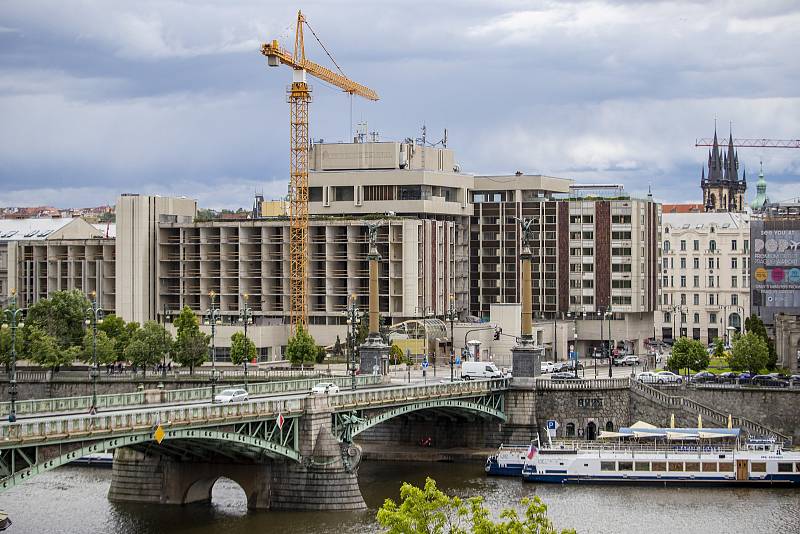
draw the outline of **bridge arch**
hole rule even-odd
[[[68,452],[34,462],[0,479],[0,492],[7,490],[37,475],[64,465],[90,454],[109,452],[118,448],[148,445],[158,447],[153,436],[153,431],[144,432],[121,437],[103,439],[95,441],[76,442],[77,446]],[[166,431],[162,442],[168,445],[170,441],[222,442],[240,453],[265,454],[274,458],[284,458],[298,462],[302,460],[298,450],[289,447],[261,437],[252,436],[236,432],[216,429],[180,429]],[[27,454],[17,449],[6,449],[10,455],[19,454],[26,459],[39,458],[39,452],[32,447]],[[221,452],[225,452],[226,448],[216,448]]]
[[[365,417],[360,417],[352,413],[342,414],[337,414],[337,422],[336,426],[339,430],[339,436],[342,441],[351,442],[353,437],[375,426],[400,416],[421,410],[440,409],[448,409],[473,413],[497,419],[504,423],[508,420],[503,410],[503,394],[493,394],[485,397],[475,398],[438,399],[415,402],[403,405],[393,406],[379,413]]]

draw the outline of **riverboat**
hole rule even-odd
[[[485,470],[488,475],[495,476],[521,476],[524,464],[528,454],[534,449],[533,445],[505,445],[501,444],[496,453],[488,457],[485,466]]]
[[[785,486],[800,486],[800,452],[784,450],[783,444],[771,437],[742,439],[738,428],[660,428],[640,422],[615,432],[601,432],[598,442],[579,441],[550,443],[542,447],[534,447],[526,457],[522,471],[523,480],[530,482],[593,484],[713,485]]]

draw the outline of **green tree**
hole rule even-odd
[[[315,362],[319,364],[323,363],[327,355],[327,352],[324,346],[318,345],[317,348],[317,352],[315,358]]]
[[[745,330],[749,333],[754,333],[764,340],[768,349],[768,360],[765,367],[769,369],[775,369],[777,362],[777,351],[773,340],[769,336],[767,332],[766,327],[761,319],[757,315],[753,314],[745,320]]]
[[[758,373],[769,364],[769,348],[763,338],[754,332],[748,332],[735,340],[732,349],[732,353],[729,361],[731,369],[737,371],[748,371],[752,373]]]
[[[390,360],[396,364],[404,362],[404,355],[402,349],[396,344],[392,344],[389,353]]]
[[[26,343],[29,354],[28,359],[43,367],[57,371],[60,366],[70,364],[74,359],[75,351],[62,349],[58,344],[55,337],[51,335],[45,330],[37,326],[30,326],[26,325]]]
[[[294,336],[288,340],[286,354],[289,361],[294,365],[300,365],[315,362],[317,353],[317,346],[313,338],[302,326],[298,325],[297,330]]]
[[[404,482],[401,488],[400,495],[401,501],[399,505],[391,499],[387,499],[377,513],[377,522],[391,534],[465,534],[470,532],[476,534],[554,534],[558,532],[547,515],[547,507],[537,495],[533,499],[523,498],[520,503],[525,507],[524,517],[520,518],[515,509],[505,509],[500,513],[498,522],[493,521],[480,496],[464,500],[449,496],[437,488],[434,479],[427,478],[423,489]],[[562,530],[561,534],[575,533],[575,530]]]
[[[209,341],[210,337],[198,331],[196,332],[191,331],[177,337],[174,346],[173,358],[176,362],[185,367],[189,367],[191,373],[193,373],[195,367],[202,365],[209,358]]]
[[[714,339],[713,346],[713,354],[714,358],[720,359],[725,357],[725,349],[723,340],[718,337]]]
[[[86,318],[86,312],[91,304],[86,296],[78,290],[57,291],[48,298],[39,300],[28,309],[26,324],[40,329],[52,337],[60,348],[65,349],[76,345],[80,345],[84,335],[84,322]]]
[[[190,307],[185,306],[173,322],[173,324],[176,330],[176,339],[188,334],[195,334],[200,333],[199,325],[199,321],[197,317],[193,312]]]
[[[250,361],[256,357],[256,347],[253,341],[245,336],[243,332],[235,332],[231,337],[231,343],[230,356],[231,362],[235,365],[241,365],[245,361]]]
[[[709,362],[709,356],[705,347],[700,341],[681,337],[674,343],[670,357],[667,363],[668,368],[676,370],[689,369],[697,371],[708,368]]]
[[[343,349],[341,341],[339,335],[337,335],[335,343],[333,349],[333,353],[337,358],[342,356],[343,352]]]
[[[153,365],[160,360],[159,355],[154,352],[153,348],[147,345],[142,336],[134,336],[126,346],[124,354],[125,360],[130,362],[134,366],[142,368],[145,375],[148,366]]]
[[[105,365],[117,361],[117,355],[114,341],[103,331],[98,329],[96,341],[97,359],[99,365]],[[93,363],[94,347],[94,339],[92,329],[88,328],[84,336],[83,344],[77,356],[84,362]]]

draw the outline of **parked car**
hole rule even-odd
[[[320,382],[314,386],[311,390],[311,394],[333,394],[339,392],[339,387],[335,383],[327,382]]]
[[[754,374],[749,372],[743,372],[737,377],[739,381],[747,381],[753,378]]]
[[[218,394],[214,396],[213,401],[215,403],[225,403],[244,402],[248,400],[248,394],[246,390],[242,389],[225,389]]]
[[[759,386],[770,387],[788,387],[788,382],[782,379],[775,372],[774,376],[771,374],[757,375],[753,376],[750,380],[751,384]]]
[[[462,362],[461,376],[466,380],[485,378],[503,378],[503,374],[499,368],[492,362]]]
[[[635,366],[640,364],[639,357],[635,355],[629,355],[616,358],[612,362],[614,366]]]
[[[589,358],[596,359],[605,359],[606,357],[605,353],[599,348],[596,347],[593,349],[588,353],[587,354]]]
[[[636,379],[640,382],[647,383],[656,383],[656,373],[647,371],[645,372],[641,372],[636,375]]]
[[[682,377],[670,371],[662,371],[655,373],[656,383],[661,384],[682,384],[683,382]]]
[[[717,377],[717,380],[721,382],[735,382],[738,377],[739,379],[739,373],[732,371],[728,371],[724,373],[720,373]]]
[[[546,374],[554,372],[555,367],[555,363],[553,362],[545,361],[541,361],[540,364],[541,372],[542,374]]]
[[[789,377],[790,386],[791,385],[795,387],[800,386],[800,374],[794,374]]]
[[[700,371],[691,377],[690,380],[693,383],[702,383],[717,382],[719,378],[715,374],[708,371]]]
[[[579,380],[582,378],[575,376],[574,372],[556,372],[551,375],[552,380]]]

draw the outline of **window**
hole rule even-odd
[[[732,276],[731,279],[731,287],[733,288],[737,288],[738,286],[738,277],[736,276]]]
[[[686,462],[685,465],[685,471],[700,471],[700,467],[699,463],[695,462]]]
[[[681,240],[680,243],[680,250],[682,251],[686,251],[686,242],[685,240]]]
[[[680,257],[680,268],[682,269],[686,269],[686,258],[682,257],[681,259]]]
[[[720,472],[728,472],[733,471],[733,463],[731,462],[719,462],[718,467]]]
[[[685,324],[687,321],[687,314],[685,313],[681,313],[681,324]]]
[[[615,471],[615,462],[611,461],[602,461],[601,464],[601,471]]]
[[[703,473],[704,472],[716,472],[717,470],[717,464],[714,462],[703,462],[701,465]]]
[[[693,258],[693,268],[695,269],[699,269],[700,265],[700,262],[699,258]]]
[[[632,281],[630,280],[618,280],[614,279],[613,281],[612,279],[612,288],[619,289],[630,289],[632,286]]]
[[[566,437],[574,437],[575,435],[575,424],[570,422],[566,424]]]
[[[695,287],[695,288],[699,287],[699,275],[694,275],[693,278],[693,287]]]
[[[709,258],[708,261],[708,267],[709,269],[713,269],[714,267],[714,260],[713,258]]]
[[[712,311],[709,315],[709,322],[713,324],[716,324],[717,322],[717,314],[713,312]]]
[[[751,472],[766,472],[766,463],[764,462],[751,462]]]
[[[662,287],[669,287],[669,280],[668,276],[664,275],[662,278]]]
[[[666,463],[664,462],[652,462],[652,471],[666,471]]]
[[[731,259],[731,268],[733,269],[737,269],[738,267],[738,258],[734,257],[732,258]]]
[[[715,296],[714,294],[710,294],[709,297],[709,305],[715,305]]]
[[[618,470],[621,471],[633,471],[633,462],[627,461],[621,461],[619,462],[618,463]]]
[[[737,240],[733,239],[731,242],[731,249],[732,251],[736,251],[737,249]]]
[[[709,288],[713,288],[714,286],[714,277],[713,275],[709,275],[708,278],[708,286]]]
[[[664,257],[662,260],[662,265],[664,269],[667,269],[668,267],[668,258]]]
[[[612,264],[612,272],[632,272],[632,264]],[[664,268],[667,269],[667,258],[664,258]]]
[[[666,323],[670,323],[671,321],[671,316],[670,312],[664,312],[663,315],[663,322]]]
[[[749,249],[749,241],[750,240],[747,239],[743,240],[743,248],[745,253],[748,253]]]
[[[709,243],[709,250],[714,251],[716,251],[716,244],[715,240],[711,240]]]
[[[683,462],[668,462],[669,471],[673,472],[674,471],[683,471]]]
[[[666,240],[668,241],[664,241],[663,246],[663,248],[664,252],[669,252],[670,250],[670,241]]]
[[[686,277],[685,275],[681,275],[680,278],[680,287],[686,287]]]
[[[700,317],[699,313],[694,313],[693,316],[693,322],[696,324],[700,322]]]
[[[731,297],[731,305],[736,306],[738,305],[738,295],[736,294],[732,294]]]
[[[685,293],[681,293],[680,296],[680,304],[684,306],[685,306],[687,301]]]
[[[607,421],[605,428],[606,431],[611,432],[613,431],[613,422],[611,421]]]
[[[778,472],[783,473],[789,473],[793,472],[793,464],[788,462],[779,462],[778,465]]]
[[[695,293],[694,295],[693,293],[693,305],[695,306],[699,306],[699,294]]]
[[[699,240],[694,240],[693,243],[693,250],[695,251],[699,251]]]
[[[650,471],[650,463],[648,462],[635,462],[635,470],[638,471]]]

